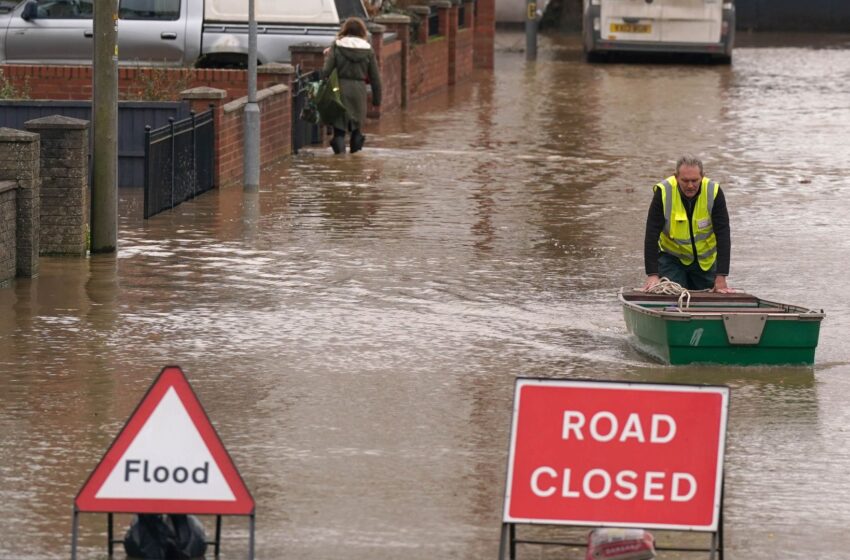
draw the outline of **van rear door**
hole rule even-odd
[[[721,39],[722,9],[722,0],[653,0],[649,2],[645,0],[602,0],[600,13],[602,38],[610,40],[684,43],[719,43]]]

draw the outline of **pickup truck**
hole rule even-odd
[[[247,0],[118,0],[118,39],[119,63],[125,65],[238,68],[247,66],[248,46],[248,27]],[[18,2],[0,0],[0,63],[79,65],[91,64],[93,48],[92,16],[94,0],[25,0]],[[362,0],[256,0],[255,11],[258,24],[258,64],[290,61],[289,45],[307,42],[331,45],[342,20],[350,16],[368,17]]]

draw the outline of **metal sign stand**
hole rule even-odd
[[[114,513],[111,512],[107,514],[107,549],[109,558],[113,558],[114,552],[114,545],[123,543],[122,539],[114,539],[113,520],[114,522]],[[72,522],[72,531],[71,560],[77,560],[77,548],[79,532],[79,517],[81,512],[75,507],[73,511]],[[221,546],[222,515],[216,515],[216,521],[215,536],[214,540],[205,542],[208,545],[213,545],[214,549],[214,557],[219,559]],[[249,514],[249,547],[248,560],[254,560],[255,540],[255,514]]]
[[[532,544],[550,546],[587,547],[587,543],[577,542],[545,541],[518,539],[516,535],[516,523],[502,523],[498,560],[516,560],[516,548],[518,544]],[[673,547],[655,547],[656,551],[684,552],[689,553],[705,552],[709,553],[709,560],[724,560],[723,529],[723,491],[721,487],[720,508],[717,531],[710,532],[711,536],[711,543],[709,548]],[[661,529],[665,531],[678,532],[694,532],[688,531]],[[561,527],[571,527],[576,528],[581,526],[557,525]]]

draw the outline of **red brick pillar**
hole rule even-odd
[[[215,133],[214,138],[214,169],[213,184],[220,187],[221,181],[221,161],[220,157],[221,143],[222,108],[225,103],[228,94],[225,90],[203,86],[194,88],[181,92],[181,96],[183,100],[189,101],[191,109],[197,114],[212,109]]]
[[[428,18],[430,14],[430,6],[412,5],[407,8],[418,20],[418,26],[415,41],[421,44],[426,44],[428,41]]]
[[[475,4],[474,0],[463,0],[464,10],[464,21],[462,22],[459,21],[459,27],[470,28],[474,27],[475,18],[474,16]]]
[[[452,7],[452,3],[451,0],[431,0],[431,6],[436,7],[438,15],[438,34],[449,39],[450,28],[450,11]]]
[[[282,63],[267,63],[269,64],[259,65],[257,69],[257,89],[262,90],[278,84],[282,84],[290,87],[295,70],[293,65]]]
[[[494,69],[495,13],[495,0],[478,0],[475,5],[477,10],[475,15],[474,22],[475,35],[474,42],[474,63],[476,68],[489,69]]]
[[[366,25],[371,36],[371,45],[376,57],[380,74],[383,67],[383,56],[384,34],[386,31],[386,27],[377,23],[370,22]],[[381,115],[381,107],[372,106],[370,99],[367,103],[367,117],[375,119],[379,119]]]
[[[448,45],[448,85],[456,84],[458,80],[457,63],[457,37],[459,25],[459,8],[460,0],[452,0],[452,4],[448,11],[448,31],[447,35]]]
[[[409,71],[410,42],[411,38],[410,28],[411,20],[409,16],[398,14],[385,14],[376,17],[374,21],[384,26],[388,32],[395,33],[402,46],[401,47],[401,106],[407,108],[410,96],[410,90],[408,77]]]
[[[308,42],[290,46],[291,60],[290,62],[293,67],[300,67],[301,74],[305,74],[315,70],[322,70],[324,63],[324,51],[328,46]]]

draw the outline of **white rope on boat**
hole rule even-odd
[[[681,311],[689,308],[691,297],[691,292],[707,292],[711,290],[688,290],[679,284],[662,276],[658,284],[646,290],[647,293],[670,295],[678,295],[678,310]]]

